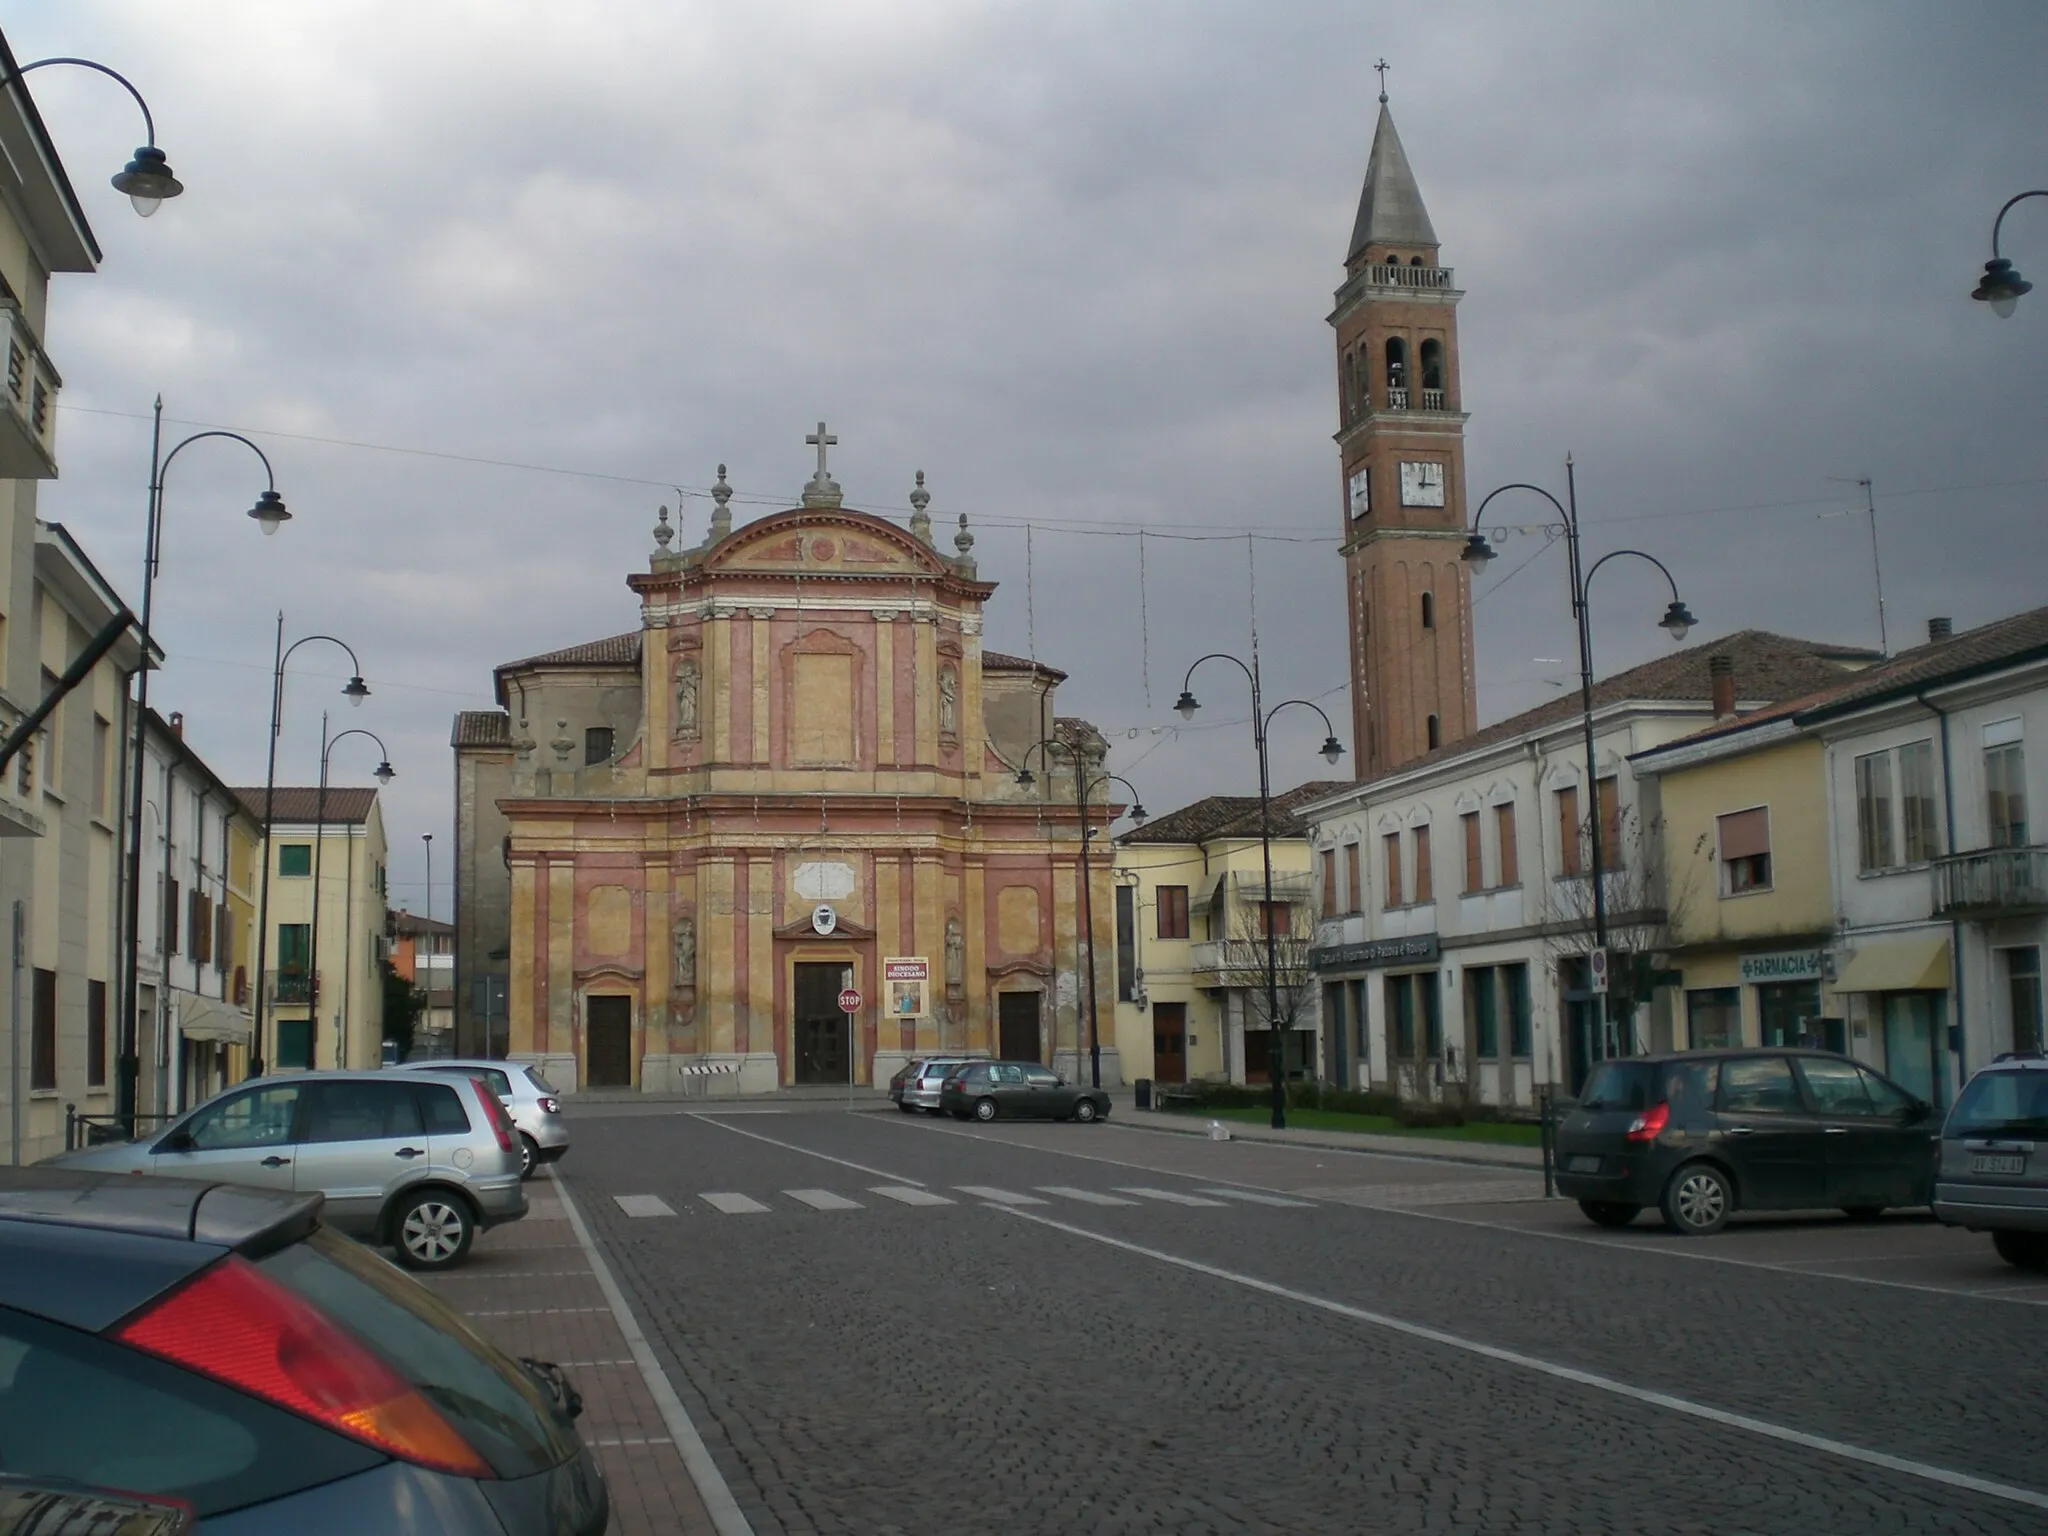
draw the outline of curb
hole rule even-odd
[[[1225,1121],[1233,1140],[1263,1144],[1345,1152],[1355,1155],[1388,1156],[1542,1175],[1541,1161],[1529,1163],[1435,1150],[1437,1145],[1416,1137],[1414,1145],[1402,1138],[1378,1137],[1373,1144],[1363,1145],[1350,1133],[1327,1133],[1347,1139],[1308,1140],[1309,1132],[1300,1137],[1282,1137],[1260,1133],[1261,1129]],[[1180,1116],[1152,1110],[1110,1122],[1124,1127],[1168,1135],[1207,1137],[1206,1121],[1196,1124],[1159,1123]],[[1359,1137],[1374,1133],[1354,1133]],[[1383,1142],[1400,1142],[1390,1146]]]

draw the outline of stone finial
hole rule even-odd
[[[732,488],[727,481],[727,466],[722,463],[717,466],[717,479],[711,492],[715,505],[711,520],[709,539],[714,545],[729,535],[732,528],[732,515],[728,504],[733,494]]]
[[[557,725],[558,733],[550,745],[560,763],[566,764],[575,746],[574,740],[568,733],[568,720],[558,718]]]
[[[958,531],[952,541],[959,554],[955,564],[963,573],[971,575],[976,567],[971,552],[974,546],[975,538],[968,528],[967,514],[963,511],[958,518]]]
[[[928,546],[933,544],[930,517],[927,510],[931,497],[925,486],[925,472],[921,469],[916,472],[915,487],[908,498],[913,509],[909,527],[913,535]]]
[[[675,531],[670,525],[668,508],[664,505],[659,508],[657,524],[652,531],[654,539],[658,547],[658,553],[666,554],[670,544],[675,535]]]

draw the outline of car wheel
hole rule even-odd
[[[399,1208],[391,1225],[396,1257],[404,1267],[417,1270],[433,1270],[451,1267],[464,1260],[472,1244],[477,1224],[464,1202],[458,1197],[440,1190],[428,1190],[410,1197]]]
[[[993,1098],[984,1097],[977,1100],[973,1107],[973,1117],[982,1122],[993,1121],[997,1116],[998,1108]]]
[[[1875,1220],[1882,1216],[1885,1208],[1881,1205],[1867,1204],[1865,1205],[1843,1206],[1843,1213],[1852,1221],[1865,1222]]]
[[[1642,1208],[1638,1205],[1622,1202],[1590,1200],[1583,1200],[1578,1203],[1584,1215],[1595,1224],[1611,1228],[1625,1227],[1635,1220]]]
[[[1993,1247],[2000,1257],[2013,1266],[2029,1270],[2048,1270],[2048,1233],[2025,1231],[1994,1230],[1992,1234]]]
[[[1090,1123],[1096,1120],[1098,1115],[1098,1109],[1095,1103],[1089,1099],[1082,1099],[1077,1102],[1073,1110],[1072,1117],[1075,1121],[1082,1123]]]
[[[1711,1164],[1696,1162],[1682,1166],[1675,1172],[1665,1188],[1660,1207],[1665,1222],[1672,1230],[1687,1236],[1706,1235],[1720,1231],[1734,1205],[1733,1191],[1727,1176]]]
[[[522,1132],[520,1138],[520,1171],[522,1180],[532,1178],[540,1163],[539,1151],[536,1143]]]

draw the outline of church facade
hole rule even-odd
[[[983,608],[997,588],[979,577],[963,515],[950,557],[935,547],[921,472],[907,525],[848,509],[828,471],[821,423],[817,468],[797,507],[733,528],[722,465],[710,531],[696,548],[675,551],[665,511],[648,566],[626,578],[641,607],[636,630],[499,666],[496,710],[457,717],[458,1046],[538,1063],[561,1086],[756,1092],[802,1083],[879,1083],[913,1055],[950,1051],[1042,1060],[1071,1073],[1084,1054],[1081,825],[1072,772],[1099,773],[1105,743],[1088,724],[1056,714],[1057,669],[982,649]],[[1106,857],[1089,870],[1099,963],[1113,961],[1113,892]],[[1114,807],[1090,803],[1086,817],[1100,836]],[[1113,1039],[1104,1046],[1104,1081],[1117,1073]]]

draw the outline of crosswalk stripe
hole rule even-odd
[[[615,1195],[613,1199],[624,1215],[635,1218],[648,1217],[675,1216],[676,1212],[660,1196],[641,1194]]]
[[[1224,1202],[1170,1190],[1145,1187],[1121,1187],[1121,1193],[1137,1195],[1146,1198],[1185,1206],[1223,1208]]]
[[[1068,1186],[1038,1186],[1042,1192],[1098,1206],[1117,1206],[1126,1207],[1135,1206],[1138,1202],[1113,1195]]]
[[[1002,1189],[984,1186],[955,1186],[961,1192],[997,1204],[1015,1206],[1043,1205],[1047,1202],[1034,1196],[1025,1195]]]
[[[782,1192],[814,1209],[824,1211],[853,1210],[864,1209],[859,1203],[823,1189],[790,1189]]]
[[[728,1192],[702,1192],[698,1197],[722,1213],[733,1214],[766,1213],[772,1208],[743,1194]]]
[[[1238,1189],[1222,1188],[1206,1188],[1199,1191],[1204,1194],[1225,1197],[1229,1199],[1276,1207],[1311,1208],[1311,1202],[1287,1198],[1269,1194]]]
[[[955,1203],[948,1197],[939,1195],[927,1190],[904,1186],[871,1186],[871,1192],[910,1206],[930,1206],[949,1205]]]

